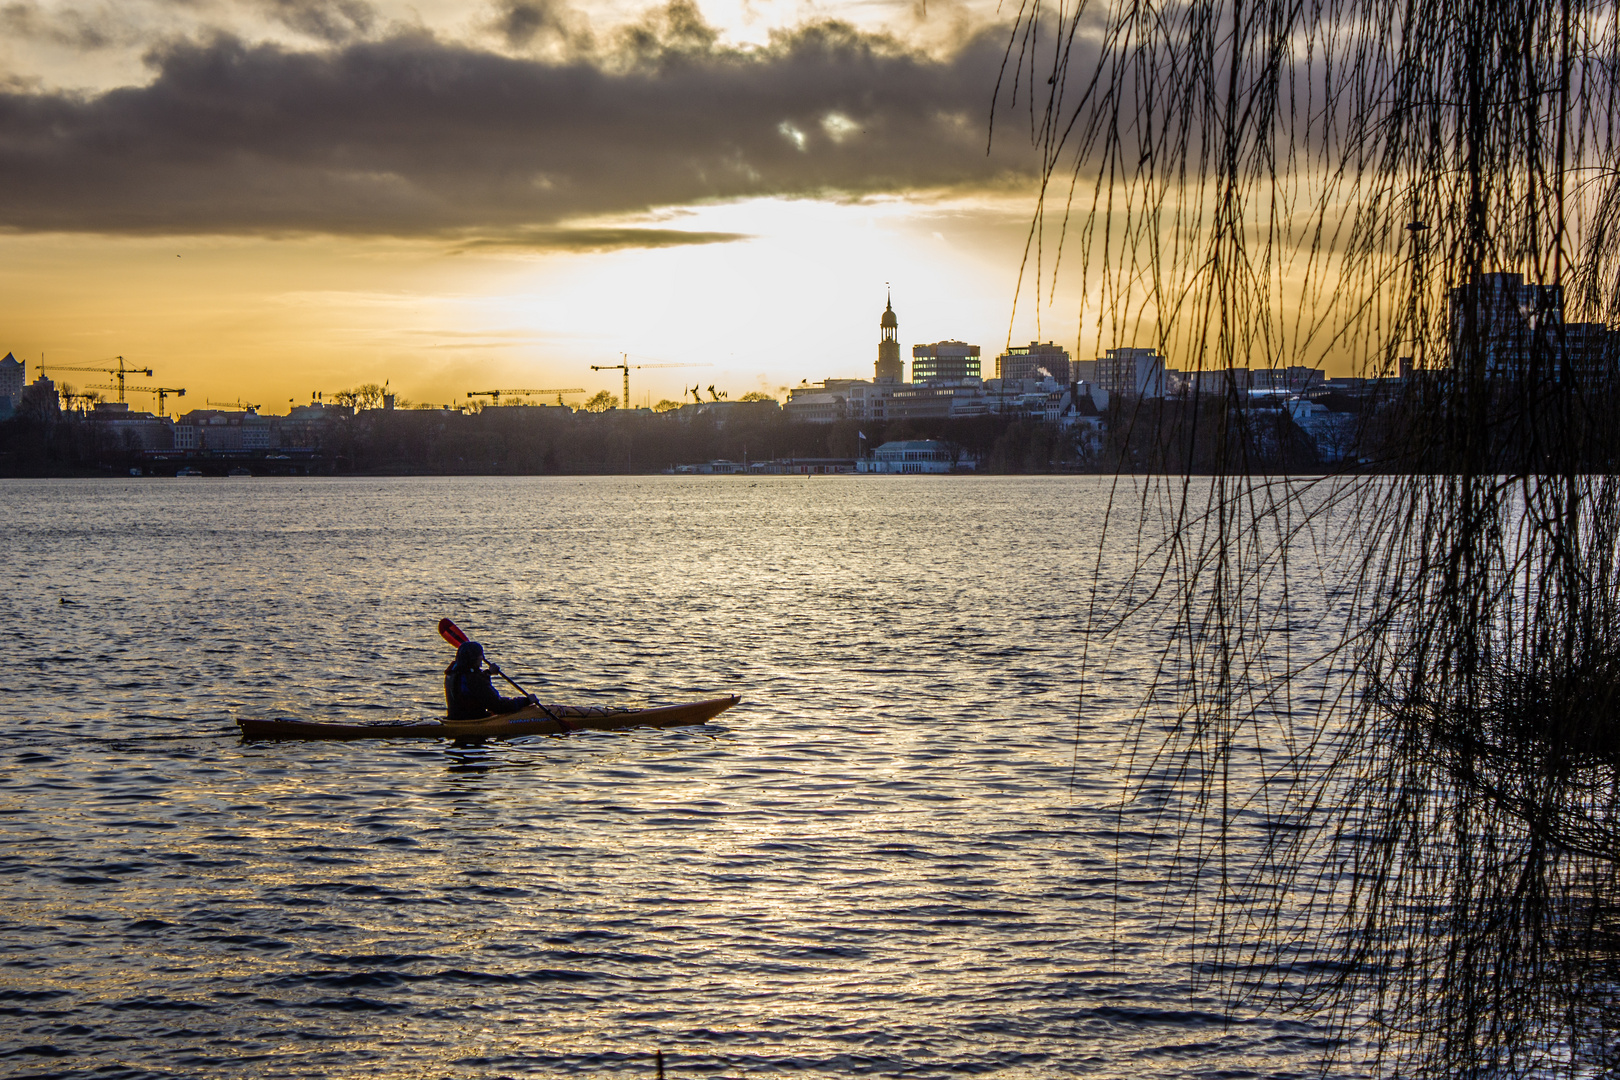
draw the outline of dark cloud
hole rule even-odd
[[[0,229],[155,233],[318,231],[355,234],[436,235],[483,234],[710,199],[837,192],[859,193],[987,182],[1033,167],[1027,143],[998,136],[994,155],[985,154],[989,102],[1004,48],[1000,30],[985,31],[942,60],[833,22],[808,26],[751,52],[722,49],[687,4],[675,4],[631,29],[612,55],[546,61],[511,57],[405,32],[318,51],[296,51],[228,38],[172,45],[152,55],[154,81],[93,96],[0,89]]]
[[[334,43],[349,41],[368,32],[377,19],[375,8],[364,0],[259,0],[257,5],[270,18],[300,33]]]
[[[705,21],[696,5],[689,0],[670,0],[665,6],[650,9],[637,21],[621,29],[617,35],[620,52],[639,59],[677,55],[695,57],[713,53],[718,41],[718,32]]]
[[[726,232],[666,229],[642,227],[529,227],[505,230],[492,236],[477,236],[459,241],[455,246],[459,250],[501,248],[546,251],[596,252],[632,248],[659,248],[727,243],[750,239],[749,234]]]
[[[494,17],[489,26],[510,48],[521,49],[540,43],[559,43],[576,52],[588,50],[593,43],[586,21],[562,0],[498,0]]]

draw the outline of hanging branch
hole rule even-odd
[[[1620,495],[1615,350],[1608,327],[1620,320],[1620,154],[1614,128],[1620,10],[1571,0],[1119,0],[1052,11],[1033,0],[1021,10],[1002,87],[1027,93],[1045,172],[1029,250],[1068,249],[1063,272],[1083,276],[1082,347],[1150,346],[1187,375],[1183,397],[1131,400],[1111,413],[1113,447],[1121,475],[1102,552],[1135,552],[1126,572],[1100,556],[1087,681],[1131,676],[1101,666],[1153,626],[1156,652],[1124,751],[1121,829],[1150,820],[1159,838],[1144,856],[1166,884],[1167,916],[1192,927],[1200,986],[1318,1017],[1336,1048],[1382,1073],[1463,1076],[1602,1071],[1616,1066],[1614,989],[1620,955]],[[1299,366],[1383,378],[1343,418],[1347,455],[1320,454],[1308,479],[1273,475],[1302,461],[1287,418],[1252,407],[1245,369]],[[1051,296],[1055,260],[1024,267]],[[1032,57],[1037,41],[1056,41],[1046,79]]]

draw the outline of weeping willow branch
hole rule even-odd
[[[1058,273],[1081,277],[1080,350],[1146,345],[1222,394],[1135,405],[1115,415],[1152,454],[1120,458],[1121,471],[1158,467],[1184,474],[1129,481],[1134,515],[1113,506],[1099,570],[1089,679],[1127,643],[1154,656],[1126,754],[1121,825],[1157,836],[1146,858],[1168,871],[1167,916],[1192,929],[1200,984],[1242,1001],[1286,1004],[1319,1017],[1344,1053],[1386,1073],[1461,1076],[1608,1072],[1620,1065],[1620,580],[1620,413],[1611,329],[1620,318],[1620,151],[1616,138],[1617,5],[1559,0],[1205,0],[1042,5],[1022,7],[999,93],[1023,98],[1045,173],[1025,271],[1048,302]],[[1263,426],[1243,391],[1242,370],[1300,365],[1369,376],[1393,376],[1405,357],[1412,372],[1359,414],[1354,453],[1328,476],[1269,478]],[[1503,301],[1486,275],[1507,273],[1529,284]],[[1574,324],[1584,322],[1601,355],[1575,347]],[[1523,331],[1505,348],[1503,318]]]

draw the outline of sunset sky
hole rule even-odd
[[[1081,333],[1078,273],[1036,289],[1033,266],[1017,284],[1036,191],[1025,86],[1012,102],[1010,75],[987,153],[991,102],[1009,30],[994,4],[729,0],[662,6],[534,0],[0,0],[0,347],[30,364],[87,366],[116,355],[157,370],[156,384],[188,388],[184,408],[240,399],[273,411],[362,382],[385,382],[414,402],[458,402],[469,389],[573,387],[619,391],[619,374],[588,367],[619,362],[708,365],[632,372],[634,405],[712,384],[734,396],[833,376],[871,376],[886,283],[891,283],[904,346],[953,337],[982,345],[988,360],[1010,340],[1053,339],[1085,354],[1117,343]],[[77,386],[98,377],[61,373]]]

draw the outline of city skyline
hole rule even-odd
[[[49,2],[8,5],[0,16],[8,118],[0,127],[0,347],[47,371],[122,355],[201,399],[247,399],[271,409],[360,383],[385,381],[413,400],[449,404],[474,387],[579,386],[619,393],[615,373],[589,371],[626,353],[654,362],[704,365],[701,380],[740,394],[866,371],[873,346],[872,307],[892,282],[906,344],[969,339],[991,352],[1036,338],[1086,350],[1075,280],[1052,288],[1019,267],[1036,203],[1038,156],[1015,121],[989,141],[990,106],[1008,34],[993,5],[879,5],[427,3],[226,0],[196,7],[136,1],[112,12]],[[685,371],[638,374],[632,405],[680,397]]]

